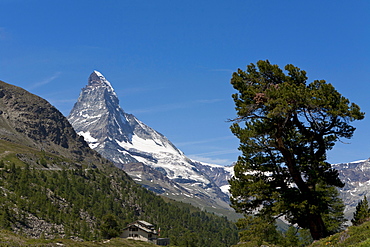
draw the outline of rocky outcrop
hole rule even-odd
[[[23,220],[23,224],[20,224],[20,222],[16,222],[13,227],[13,230],[15,233],[24,235],[30,238],[38,238],[36,239],[42,238],[49,239],[60,238],[64,238],[66,237],[63,225],[54,224],[46,221],[26,212],[22,213],[26,215]]]
[[[84,159],[83,156],[96,155],[89,147],[82,137],[78,136],[69,122],[58,110],[45,100],[35,95],[30,93],[23,89],[0,81],[0,137],[1,139],[17,143],[48,152],[79,160]]]

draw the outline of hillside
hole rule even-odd
[[[76,134],[72,127],[62,114],[45,100],[18,87],[2,82],[1,81],[0,86],[0,139],[9,141],[48,152],[68,158],[83,161],[97,161],[99,158],[96,153],[91,150],[83,139]]]
[[[161,237],[169,237],[174,245],[185,246],[190,243],[197,246],[229,246],[237,241],[237,232],[235,226],[224,217],[218,217],[186,204],[171,201],[167,201],[135,183],[126,173],[88,147],[87,143],[77,135],[65,117],[46,101],[20,88],[0,82],[0,227],[29,238],[44,239],[62,238],[77,240],[98,240],[116,235],[129,223],[139,219],[147,221],[161,228]],[[113,218],[117,225],[113,226],[108,224],[108,218]]]
[[[69,247],[89,247],[108,246],[113,247],[117,246],[134,247],[152,247],[157,245],[151,243],[140,241],[131,240],[119,238],[109,239],[111,240],[89,241],[81,241],[77,242],[69,239],[54,239],[50,240],[42,239],[32,239],[23,237],[15,234],[9,231],[4,230],[0,230],[0,246],[25,247],[25,246],[30,247],[39,247],[43,246],[54,247],[64,246]]]
[[[370,222],[367,222],[359,226],[351,226],[346,230],[339,233],[333,235],[324,239],[322,239],[309,246],[312,247],[349,247],[366,247],[370,246]]]

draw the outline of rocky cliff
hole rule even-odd
[[[94,156],[96,153],[91,150],[86,142],[79,136],[76,133],[68,121],[58,110],[45,100],[18,87],[0,81],[0,127],[0,139],[7,140],[31,147],[78,160],[83,159],[90,155]]]

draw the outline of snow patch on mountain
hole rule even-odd
[[[78,135],[83,136],[85,141],[88,143],[90,148],[92,149],[96,148],[99,144],[98,140],[96,138],[92,137],[89,131],[87,132],[86,132],[81,131],[77,133]]]
[[[96,140],[94,137],[93,138],[88,130],[88,132],[84,132],[80,131],[82,132],[78,132],[78,135],[83,136],[86,142],[87,141],[88,143],[92,143],[97,142],[97,138]]]
[[[221,191],[223,191],[223,193],[230,195],[229,188],[230,190],[230,185],[224,185],[220,187]]]
[[[123,148],[127,150],[133,149],[138,150],[145,152],[152,153],[166,153],[179,154],[178,150],[176,150],[171,146],[169,146],[164,143],[162,143],[160,139],[143,139],[136,135],[133,135],[130,142],[120,141],[116,139],[117,144]]]

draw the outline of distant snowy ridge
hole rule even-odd
[[[213,178],[212,179],[221,190],[221,191],[229,196],[230,196],[229,190],[230,186],[228,182],[229,179],[233,176],[234,176],[234,167],[233,165],[229,166],[224,166],[213,164],[202,162],[200,162],[193,160],[194,163],[200,171],[207,176]]]
[[[339,189],[341,196],[345,205],[346,205],[345,212],[346,217],[350,220],[353,216],[353,213],[358,202],[363,199],[364,194],[365,195],[370,198],[370,159],[365,160],[360,160],[352,162],[346,163],[333,164],[332,167],[339,171],[339,176],[341,180],[345,183],[344,187]]]

